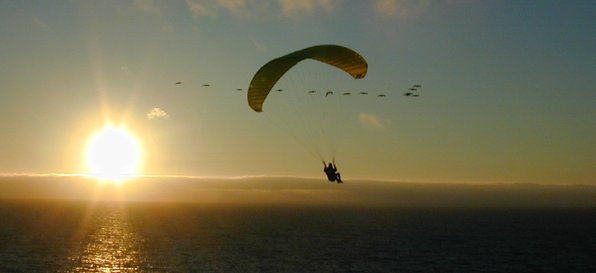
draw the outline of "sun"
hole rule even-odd
[[[88,140],[86,151],[86,159],[90,172],[89,174],[103,180],[108,180],[118,182],[125,180],[139,174],[140,164],[141,166],[142,150],[139,140],[122,125],[118,127],[108,124]]]

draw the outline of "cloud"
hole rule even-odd
[[[365,124],[374,128],[384,128],[384,126],[383,124],[378,117],[373,114],[367,113],[360,113],[358,117],[359,121],[364,124]]]
[[[33,17],[33,21],[34,25],[42,29],[48,29],[49,27],[49,26],[46,21],[43,20],[37,17]]]
[[[402,19],[409,18],[417,17],[421,15],[430,5],[430,0],[377,0],[374,4],[374,9],[376,13],[382,16],[386,17]]]
[[[159,108],[156,107],[152,109],[147,113],[147,118],[150,119],[158,119],[156,118],[163,119],[167,119],[169,118],[169,114],[163,110]]]
[[[219,12],[227,12],[235,15],[248,16],[248,17],[260,14],[276,14],[280,13],[288,17],[294,17],[302,15],[307,15],[319,12],[330,13],[338,9],[343,2],[338,0],[281,0],[277,1],[247,0],[185,0],[191,12],[195,17],[208,16],[212,17],[217,16]],[[418,17],[424,13],[430,5],[430,0],[375,0],[372,4],[375,12],[381,17],[402,19]],[[137,5],[146,12],[159,13],[159,9],[153,2],[153,0],[135,0]]]
[[[131,72],[130,68],[126,65],[122,65],[120,68],[120,69],[123,73],[127,74],[131,73]]]
[[[267,50],[267,47],[264,42],[263,42],[252,37],[250,39],[252,43],[258,52],[263,52]]]
[[[160,15],[161,15],[161,10],[157,4],[155,4],[153,0],[135,0],[134,3],[135,6],[142,11],[149,14]]]
[[[189,7],[192,14],[197,17],[204,16],[215,16],[216,14],[216,10],[214,7],[205,5],[206,4],[190,0],[186,0],[186,2]]]
[[[298,1],[294,0],[281,0],[280,2],[283,13],[288,16],[293,16],[298,14],[305,13],[309,14],[319,9],[324,11],[329,12],[333,11],[337,5],[335,0],[302,0]]]
[[[303,14],[310,14],[321,10],[325,12],[329,13],[336,9],[338,0],[286,0],[274,1],[238,0],[185,0],[191,12],[195,17],[206,16],[215,17],[221,10],[236,15],[249,17],[261,14],[278,14],[279,10],[271,11],[274,9],[281,9],[281,13],[286,16],[295,16]]]
[[[209,1],[189,0],[185,0],[191,12],[195,17],[208,16],[215,17],[220,9],[227,11],[233,14],[248,15],[250,14],[249,10],[253,7],[248,7],[249,3],[244,0],[213,0]]]
[[[242,13],[246,11],[246,4],[245,0],[217,0],[218,5],[227,10],[233,13]]]

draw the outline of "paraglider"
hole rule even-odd
[[[355,79],[360,79],[366,76],[368,65],[364,58],[354,51],[345,47],[334,45],[319,45],[300,50],[275,59],[262,66],[253,77],[250,83],[247,98],[249,106],[256,112],[263,112],[263,104],[270,91],[277,81],[289,70],[298,63],[306,59],[311,59],[322,62],[342,70],[349,74]]]
[[[250,83],[247,94],[247,101],[250,108],[256,112],[263,112],[263,105],[269,94],[272,89],[281,78],[298,63],[306,59],[315,60],[343,71],[348,74],[354,79],[361,79],[365,77],[368,69],[368,65],[365,59],[358,53],[348,48],[337,45],[318,45],[299,50],[294,52],[274,59],[268,62],[259,69],[253,77]],[[325,165],[324,171],[331,182],[343,183],[340,175],[334,163],[325,164],[325,160],[322,161]],[[323,125],[319,125],[322,127],[314,131],[319,132],[328,130]],[[316,94],[317,90],[311,89],[307,94]],[[333,91],[326,91],[325,97],[334,93]],[[307,124],[302,130],[308,130],[311,126]],[[349,95],[352,93],[347,92],[342,95]],[[291,131],[296,131],[296,128],[291,128]],[[323,155],[319,153],[320,158],[324,158]],[[319,121],[315,124],[323,124]],[[303,109],[298,109],[298,112]],[[314,98],[318,97],[313,95]]]

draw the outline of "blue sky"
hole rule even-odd
[[[311,78],[325,79],[320,88],[341,89],[350,88],[388,95],[384,100],[374,100],[372,96],[343,101],[334,117],[335,140],[340,143],[336,157],[343,176],[404,181],[477,182],[593,183],[596,176],[596,97],[595,90],[596,38],[592,30],[596,20],[596,4],[588,1],[262,1],[235,0],[201,1],[3,1],[0,5],[0,133],[0,173],[79,173],[84,169],[83,152],[86,139],[107,120],[125,123],[145,146],[144,174],[215,176],[278,175],[321,177],[321,162],[293,138],[309,139],[306,134],[277,126],[276,122],[306,126],[304,132],[321,125],[302,125],[289,114],[277,121],[249,110],[244,94],[234,90],[247,87],[253,74],[270,59],[316,44],[339,44],[353,49],[366,58],[370,68],[364,81],[349,80],[314,64],[305,64],[297,78],[288,77],[287,87],[305,88]],[[421,97],[413,99],[401,95],[409,86],[422,83]],[[149,119],[147,113],[157,107],[169,116]]]

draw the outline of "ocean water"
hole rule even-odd
[[[596,209],[421,209],[288,206],[272,205],[232,206],[144,203],[41,202],[14,202],[2,201],[0,205],[0,272],[596,272]]]

